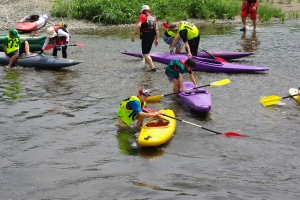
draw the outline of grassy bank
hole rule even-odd
[[[71,19],[83,19],[106,24],[127,24],[136,23],[141,6],[145,4],[144,1],[134,0],[122,0],[124,1],[116,0],[56,0],[51,10],[51,14],[57,17],[65,17]],[[206,20],[211,19],[227,19],[231,20],[240,14],[241,0],[175,0],[171,1],[167,0],[149,0],[147,3],[158,20],[170,22],[184,20],[193,18],[194,19],[202,19]],[[265,0],[265,3],[261,0],[259,9],[258,10],[259,18],[266,21],[271,19],[273,17],[280,18],[284,21],[287,16],[281,9],[273,7],[269,0]],[[288,17],[291,18],[299,18],[299,13],[290,13]]]

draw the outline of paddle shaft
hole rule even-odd
[[[199,46],[200,49],[209,55],[213,58],[215,59],[217,58],[205,50],[200,47]]]
[[[291,95],[284,97],[281,98],[283,99],[288,98],[296,96],[298,96],[298,94],[293,94],[295,95]]]
[[[196,126],[205,130],[218,134],[222,134],[222,133],[211,130],[201,126],[187,121],[173,117],[165,114],[163,114],[164,116],[177,120],[182,122],[185,123],[195,126]]]

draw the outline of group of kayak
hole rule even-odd
[[[46,69],[62,69],[60,68],[76,65],[81,63],[81,61],[67,59],[67,49],[69,41],[70,35],[66,24],[52,26],[47,29],[46,33],[41,33],[36,35],[32,34],[19,34],[16,29],[11,29],[8,35],[0,34],[0,52],[0,60],[0,64],[5,65],[9,68],[15,66],[30,67]],[[52,56],[45,55],[43,54],[44,50],[49,50],[53,49]],[[57,57],[57,52],[62,50],[62,58]],[[39,51],[39,53],[31,53],[31,52]],[[42,16],[38,17],[42,19]]]

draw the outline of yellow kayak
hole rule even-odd
[[[153,117],[148,120],[142,127],[137,141],[140,146],[158,146],[163,144],[170,140],[175,130],[176,124],[176,120],[164,116],[160,118],[155,118]],[[163,109],[158,112],[174,117],[175,117],[174,113],[172,110],[168,109]]]
[[[290,96],[298,94],[298,89],[294,88],[290,88],[289,90],[289,94],[292,95]],[[293,96],[294,99],[298,102],[300,102],[300,96]]]

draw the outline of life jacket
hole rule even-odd
[[[188,73],[188,71],[185,67],[185,62],[187,61],[183,60],[174,60],[170,61],[170,62],[166,68],[165,73],[167,76],[178,79],[179,77],[179,67],[180,69],[181,72],[182,70],[183,74]],[[176,62],[179,61],[180,63]]]
[[[6,53],[8,54],[15,51],[19,49],[20,45],[19,46],[20,41],[19,38],[15,37],[17,38],[11,38],[9,35],[5,37],[8,39],[8,44],[6,48]]]
[[[175,38],[177,34],[178,33],[175,33],[171,31],[166,31],[164,35],[167,35],[165,36]]]
[[[142,109],[143,108],[146,106],[146,102],[142,103],[141,103],[140,99],[136,96],[132,96],[122,101],[119,107],[117,115],[120,117],[121,117],[122,121],[128,126],[136,119],[138,114],[132,109],[131,110],[128,106],[128,103],[134,101],[138,101]]]
[[[61,29],[65,32],[69,34],[68,30],[64,27],[60,27],[56,30],[55,31],[57,34],[58,35],[53,38],[55,44],[61,46],[66,44],[66,37],[59,37],[58,34],[58,30]]]
[[[141,24],[140,31],[141,32],[154,32],[156,27],[156,22],[155,24],[156,18],[150,14],[147,13],[149,12],[143,11],[142,14],[145,14],[147,18],[147,21]]]
[[[180,33],[180,31],[185,29],[189,30],[187,32],[187,39],[190,40],[198,36],[199,35],[199,31],[197,27],[193,24],[185,21],[182,21],[180,26],[177,32],[178,33]]]

